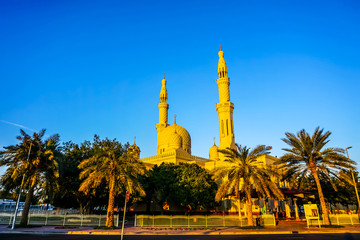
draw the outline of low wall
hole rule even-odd
[[[135,226],[142,227],[218,227],[247,226],[247,216],[225,215],[212,215],[208,216],[200,215],[187,216],[181,215],[143,215],[137,215],[135,218]],[[263,226],[276,226],[276,221],[274,215],[261,215],[257,216],[253,216],[255,223],[258,218]]]

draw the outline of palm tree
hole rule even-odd
[[[274,196],[282,200],[283,196],[273,179],[273,174],[277,174],[268,168],[264,168],[261,164],[258,163],[257,158],[262,155],[270,153],[271,147],[263,145],[258,146],[251,151],[250,148],[236,144],[236,150],[228,148],[224,150],[218,150],[225,155],[226,159],[225,161],[230,164],[214,169],[214,180],[223,180],[216,194],[216,201],[220,200],[228,194],[234,194],[240,200],[240,194],[245,193],[247,213],[248,213],[248,225],[253,227],[252,202],[251,193],[254,188],[262,197],[270,197]]]
[[[101,140],[95,135],[93,146],[94,154],[93,156],[81,162],[78,167],[82,170],[80,174],[80,178],[85,180],[81,184],[79,190],[87,194],[91,190],[99,186],[103,180],[108,185],[109,195],[107,214],[106,227],[114,227],[113,213],[114,209],[115,196],[120,193],[129,190],[131,194],[138,191],[142,195],[144,195],[144,191],[138,181],[138,176],[145,173],[145,166],[137,158],[134,154],[128,152],[128,145],[123,145],[116,141],[116,139],[112,140],[107,139]]]
[[[7,191],[10,191],[16,188],[22,184],[27,191],[24,207],[19,225],[26,226],[31,201],[36,187],[43,188],[46,193],[50,194],[49,190],[53,188],[52,186],[56,186],[56,179],[59,176],[56,158],[59,153],[59,135],[55,134],[45,141],[42,139],[45,134],[45,128],[38,133],[35,132],[32,137],[27,134],[22,130],[20,130],[21,135],[16,138],[21,142],[18,144],[4,147],[5,151],[0,151],[0,166],[6,166],[7,168],[5,173],[1,178],[1,182]]]
[[[344,154],[345,153],[344,149],[338,148],[329,148],[323,149],[324,147],[330,140],[328,139],[331,134],[329,131],[325,132],[317,127],[313,135],[311,136],[303,129],[295,135],[289,132],[285,132],[286,138],[281,139],[292,148],[283,148],[287,153],[281,157],[278,163],[283,166],[287,171],[287,175],[294,179],[294,178],[299,179],[299,185],[301,181],[311,174],[314,177],[324,218],[325,224],[328,225],[330,224],[328,212],[325,201],[324,196],[320,182],[320,178],[321,180],[332,182],[332,177],[338,178],[343,175],[340,172],[354,169],[355,162],[347,158]],[[335,189],[336,190],[335,185],[333,185]]]

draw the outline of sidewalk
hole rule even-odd
[[[360,225],[348,226],[341,228],[323,228],[313,227],[307,228],[305,222],[285,221],[281,221],[276,227],[266,227],[262,229],[241,229],[234,227],[221,227],[209,229],[189,229],[179,228],[173,229],[157,228],[153,229],[149,228],[144,228],[129,226],[124,229],[125,235],[242,235],[265,234],[294,234],[335,233],[360,233]],[[66,227],[44,226],[28,228],[16,228],[15,230],[11,230],[7,225],[0,225],[0,233],[13,233],[36,234],[81,234],[104,235],[121,235],[121,229],[109,230],[95,229],[92,227]]]

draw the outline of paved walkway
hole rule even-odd
[[[313,227],[307,228],[305,222],[285,221],[280,221],[276,227],[266,227],[262,229],[241,229],[234,227],[219,227],[216,229],[189,229],[179,228],[175,229],[163,228],[142,228],[129,225],[125,228],[124,233],[127,235],[237,235],[260,234],[288,234],[297,233],[301,234],[314,233],[360,233],[360,225],[348,226],[348,225],[343,228],[323,228]],[[17,228],[12,230],[6,225],[0,225],[0,233],[22,233],[45,234],[91,234],[95,235],[98,234],[104,235],[102,234],[116,235],[121,234],[121,229],[109,230],[94,229],[93,227],[76,227],[46,226],[26,228]]]

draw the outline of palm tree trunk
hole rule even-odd
[[[109,199],[107,212],[106,227],[113,227],[114,225],[114,219],[113,214],[114,210],[115,192],[115,179],[113,176],[110,181],[109,192]],[[124,210],[125,212],[125,209]]]
[[[297,202],[297,198],[293,198],[294,205],[295,209],[295,213],[296,221],[299,221],[300,220],[299,215]]]
[[[34,186],[31,186],[27,194],[25,201],[24,207],[22,213],[20,222],[20,226],[27,226],[29,210],[30,209],[31,201],[33,194],[34,190]]]
[[[321,206],[324,219],[325,225],[330,225],[329,216],[325,201],[320,182],[317,172],[315,169],[312,169],[311,171],[316,183],[319,196],[319,198]]]
[[[248,226],[252,226],[254,225],[253,221],[252,206],[251,189],[247,188],[246,187],[245,193],[246,191],[246,205],[248,216]]]

